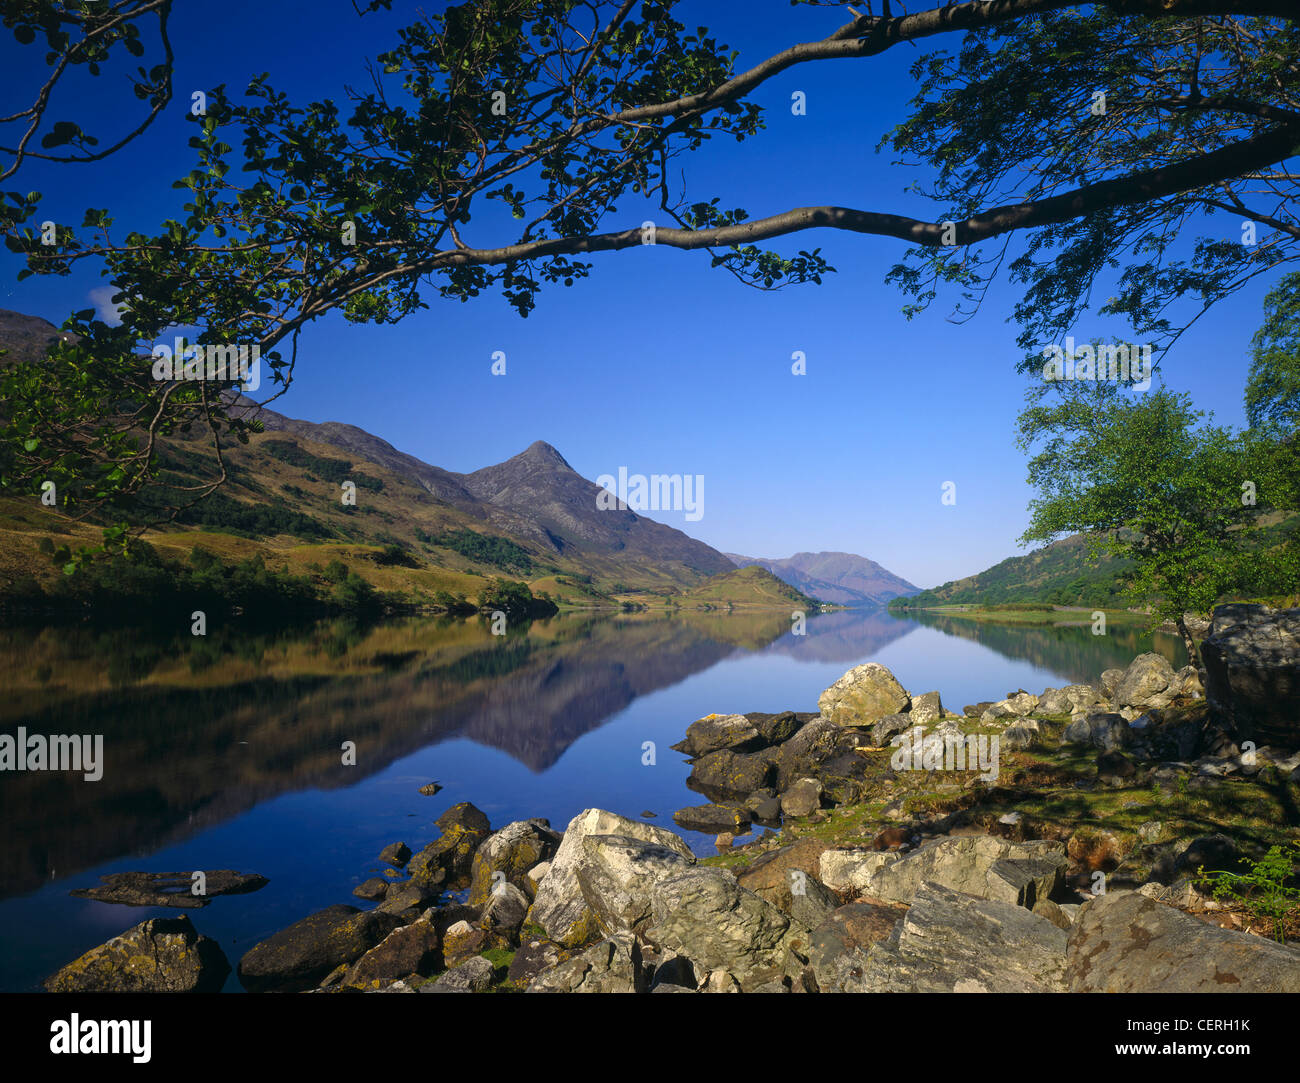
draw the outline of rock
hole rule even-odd
[[[1211,871],[1227,871],[1239,874],[1243,872],[1243,854],[1237,843],[1223,833],[1192,839],[1175,859],[1173,870],[1175,874],[1196,874],[1201,867]]]
[[[693,766],[687,784],[703,792],[730,797],[741,797],[769,785],[775,775],[775,754],[770,750],[746,753],[725,749],[704,755]]]
[[[900,855],[893,853],[882,853],[870,850],[826,850],[819,858],[819,878],[827,887],[837,891],[864,890],[876,872],[883,866],[899,859]]]
[[[489,935],[486,929],[471,924],[466,920],[459,920],[446,928],[442,935],[443,942],[442,947],[444,957],[448,965],[454,967],[467,959],[488,949]]]
[[[443,787],[438,782],[433,782],[421,786],[418,791],[421,795],[430,796],[434,796],[441,791]]]
[[[487,901],[483,904],[482,921],[491,928],[509,931],[518,930],[524,923],[529,906],[529,900],[526,894],[514,884],[506,882],[501,884],[490,892]]]
[[[845,992],[857,985],[865,971],[868,950],[876,943],[887,939],[906,911],[905,907],[861,902],[839,907],[814,928],[810,935],[809,964],[815,976],[818,988],[823,992]]]
[[[381,912],[399,914],[412,910],[419,911],[430,905],[437,897],[438,893],[436,889],[412,880],[388,885],[384,898],[377,908]]]
[[[411,852],[408,846],[401,842],[394,842],[385,847],[379,856],[379,860],[399,869],[405,866],[411,857]]]
[[[799,713],[788,711],[776,714],[750,713],[745,716],[758,732],[763,742],[768,745],[778,745],[789,739],[807,722],[818,716],[815,714]]]
[[[819,859],[827,847],[826,843],[814,837],[804,837],[793,843],[761,854],[748,867],[735,869],[735,876],[741,887],[758,895],[789,914],[792,894],[801,877],[817,879],[819,874]]]
[[[1103,699],[1096,689],[1089,685],[1073,684],[1061,689],[1046,690],[1039,700],[1037,711],[1046,714],[1069,714],[1099,704]]]
[[[1070,992],[1160,993],[1233,992],[1300,992],[1300,947],[1282,945],[1255,935],[1222,929],[1136,892],[1104,894],[1082,905],[1068,938],[1067,971]]]
[[[551,829],[545,820],[531,819],[511,823],[482,841],[473,854],[471,866],[471,883],[468,901],[472,904],[484,905],[498,883],[504,882],[523,887],[528,869],[553,856],[560,842],[560,835]]]
[[[513,957],[507,972],[507,981],[517,987],[526,986],[543,971],[550,970],[569,957],[570,953],[559,945],[547,939],[525,937]]]
[[[1202,643],[1201,653],[1205,671],[1205,695],[1211,706],[1231,721],[1238,737],[1290,751],[1300,748],[1300,625],[1300,608],[1278,610],[1256,605],[1222,605],[1214,609],[1211,633]]]
[[[910,903],[925,881],[984,899],[993,899],[1031,908],[1038,899],[1048,897],[1062,888],[1067,860],[1063,844],[1052,841],[1015,842],[990,836],[956,836],[923,844],[919,849],[892,862],[881,863],[865,877],[860,889],[881,901]],[[827,860],[824,853],[822,863],[824,872]]]
[[[750,822],[748,810],[733,806],[714,804],[707,804],[680,809],[673,814],[674,822],[685,829],[698,831],[706,834],[724,832],[741,833],[748,828]]]
[[[388,890],[389,882],[383,878],[374,877],[364,881],[353,889],[352,894],[360,898],[373,901],[383,899]]]
[[[713,752],[726,749],[753,748],[762,743],[758,728],[744,716],[739,714],[723,715],[712,714],[692,723],[687,727],[685,739],[670,747],[691,757],[701,757]]]
[[[461,802],[447,809],[435,822],[436,826],[445,831],[455,828],[486,835],[491,833],[490,823],[486,815],[469,802]]]
[[[523,878],[523,886],[526,892],[531,898],[535,897],[539,884],[549,872],[551,867],[551,861],[542,861],[527,871]]]
[[[779,822],[781,814],[781,804],[779,798],[770,790],[764,788],[753,792],[747,798],[744,804],[745,809],[750,813],[754,821],[761,823],[772,824]]]
[[[725,970],[717,970],[710,973],[698,991],[706,993],[738,993],[743,992],[734,976]],[[757,992],[761,989],[770,987],[770,982],[754,987],[751,991]]]
[[[1149,652],[1138,656],[1127,668],[1115,688],[1111,698],[1117,707],[1157,708],[1168,706],[1177,690],[1170,691],[1170,687],[1174,682],[1174,671],[1168,660],[1158,654]]]
[[[596,917],[601,931],[608,936],[624,932],[641,933],[651,916],[651,892],[655,881],[683,871],[691,864],[677,849],[622,835],[588,835],[581,840],[585,859],[576,866],[576,875],[582,897]]]
[[[269,882],[266,877],[253,873],[240,873],[233,870],[204,870],[203,875],[203,893],[195,896],[193,889],[197,883],[194,872],[147,872],[131,871],[101,875],[101,886],[70,890],[69,895],[105,902],[136,906],[162,906],[178,908],[200,908],[207,905],[211,898],[222,895],[244,894],[259,890]]]
[[[477,956],[449,970],[435,981],[420,987],[419,993],[476,993],[485,992],[491,985],[495,972],[491,963],[486,959]]]
[[[583,897],[577,877],[577,868],[587,858],[581,842],[587,835],[619,835],[641,840],[674,850],[690,863],[694,863],[694,856],[681,838],[672,832],[602,810],[588,809],[578,814],[569,824],[553,858],[550,871],[539,884],[530,914],[530,920],[542,928],[549,938],[566,947],[580,946],[599,933],[596,918]]]
[[[842,728],[820,717],[805,725],[775,752],[777,792],[786,790],[799,778],[817,776],[822,765],[840,753],[840,741],[845,735]]]
[[[780,797],[782,813],[787,816],[798,817],[809,816],[820,807],[823,787],[819,780],[812,778],[802,778],[793,783]]]
[[[945,713],[938,690],[913,698],[909,712],[913,725],[927,725],[932,722],[943,718]]]
[[[1068,914],[1055,902],[1046,898],[1040,898],[1035,903],[1032,909],[1032,913],[1045,918],[1058,928],[1068,931],[1072,923],[1072,917]]]
[[[198,934],[188,916],[182,915],[171,918],[156,918],[145,921],[85,953],[45,980],[44,989],[56,993],[215,993],[221,990],[230,972],[230,964],[216,941]]]
[[[462,923],[468,926],[479,921],[481,914],[481,908],[460,903],[451,903],[428,909],[422,916],[423,920],[431,921],[440,937],[445,939],[449,930]]]
[[[937,884],[927,882],[918,890],[908,910],[888,939],[878,942],[868,951],[862,979],[845,985],[849,991],[892,992],[1054,992],[1063,990],[1067,934],[1044,917],[1002,900],[976,898]]]
[[[887,668],[876,663],[866,663],[848,671],[819,697],[818,705],[823,719],[837,726],[868,726],[889,715],[905,711],[910,707],[910,697]]]
[[[661,951],[680,954],[690,958],[698,969],[729,971],[743,991],[784,976],[793,954],[807,951],[807,930],[758,895],[743,889],[732,875],[720,869],[695,867],[654,882],[651,894],[652,915],[644,937]]]
[[[1017,749],[1025,749],[1037,747],[1042,744],[1042,736],[1038,721],[1031,719],[1021,719],[1006,728],[1001,735],[1002,744],[1007,747]]]
[[[1119,668],[1115,668],[1104,671],[1101,675],[1099,681],[1102,694],[1105,699],[1113,698],[1115,690],[1124,677],[1126,670]]]
[[[1129,745],[1132,737],[1128,722],[1121,715],[1114,713],[1092,713],[1084,718],[1071,723],[1064,731],[1063,740],[1070,744],[1091,746],[1108,751]]]
[[[551,969],[540,974],[529,983],[526,993],[636,993],[645,991],[645,980],[639,942],[629,933],[621,933],[609,938]]]
[[[1099,780],[1109,785],[1126,785],[1131,783],[1138,774],[1138,767],[1130,757],[1117,750],[1102,751],[1097,758],[1097,771]]]
[[[1145,843],[1150,843],[1158,841],[1164,833],[1164,824],[1159,821],[1147,821],[1139,825],[1137,832],[1139,839]]]
[[[487,818],[470,803],[461,803],[448,810],[435,822],[442,830],[442,836],[425,847],[410,860],[407,871],[413,879],[430,887],[445,885],[456,887],[468,886],[475,852],[490,834]]]
[[[983,701],[978,703],[964,706],[963,710],[963,714],[968,717],[979,718],[994,705],[993,701]]]
[[[884,717],[873,725],[871,731],[871,742],[874,747],[882,748],[887,746],[891,738],[912,728],[914,721],[909,713],[896,713]]]
[[[238,978],[248,991],[300,991],[315,987],[324,977],[341,964],[352,964],[403,923],[396,916],[377,910],[362,912],[351,906],[335,905],[311,914],[257,944],[244,955],[238,966]]]
[[[394,930],[377,945],[365,953],[349,970],[343,980],[344,985],[364,985],[373,981],[397,980],[415,974],[427,976],[440,967],[442,959],[438,934],[430,922],[418,921]]]

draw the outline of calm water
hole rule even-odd
[[[93,784],[72,773],[0,773],[0,991],[26,990],[81,952],[149,917],[178,913],[71,898],[70,888],[94,886],[102,873],[227,868],[262,873],[271,883],[255,894],[215,898],[205,909],[187,911],[199,930],[219,941],[233,965],[253,943],[316,909],[338,902],[360,904],[350,889],[381,869],[375,858],[387,843],[402,839],[415,851],[438,835],[433,821],[454,802],[473,801],[496,826],[539,815],[560,829],[584,807],[602,807],[635,818],[650,810],[670,829],[673,810],[703,801],[683,784],[690,768],[670,749],[691,721],[710,712],[815,710],[818,694],[851,667],[867,660],[883,663],[915,694],[938,688],[950,710],[1015,691],[1090,680],[1153,646],[1135,630],[1114,627],[1098,638],[1087,628],[1034,628],[971,622],[945,617],[896,618],[883,611],[846,611],[812,618],[805,636],[793,636],[785,615],[562,616],[498,638],[482,622],[404,621],[363,628],[337,622],[290,634],[165,642],[79,630],[0,632],[0,660],[7,694],[0,708],[0,732],[104,735],[104,775]],[[1157,633],[1153,648],[1183,665],[1182,643]],[[698,854],[714,853],[711,837],[682,832]],[[357,765],[343,766],[341,745],[356,742]],[[657,765],[642,766],[645,741],[657,745]],[[435,798],[416,793],[431,780],[445,787]]]

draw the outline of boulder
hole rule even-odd
[[[85,953],[56,972],[43,983],[46,991],[60,993],[112,993],[135,992],[170,993],[215,993],[221,990],[230,972],[230,964],[216,941],[198,934],[187,915],[147,920]]]
[[[1171,689],[1175,679],[1173,668],[1166,658],[1156,653],[1149,652],[1140,655],[1129,665],[1115,688],[1111,698],[1117,707],[1157,708],[1168,706],[1179,689]]]
[[[388,885],[384,898],[377,908],[381,912],[403,915],[408,911],[420,911],[431,904],[438,896],[437,889],[413,880],[409,880]]]
[[[776,768],[776,788],[779,792],[787,789],[797,780],[804,777],[817,777],[823,765],[846,750],[841,742],[846,736],[845,732],[837,725],[821,717],[808,723],[778,749],[775,756]]]
[[[794,782],[780,797],[782,815],[794,817],[807,817],[820,808],[823,786],[819,780],[812,778],[802,778]]]
[[[576,866],[576,876],[583,898],[595,916],[602,932],[608,935],[624,932],[640,933],[651,916],[651,892],[655,881],[683,871],[692,863],[676,849],[640,839],[619,835],[587,835],[582,840],[584,860]]]
[[[351,906],[335,905],[312,914],[258,943],[243,956],[238,967],[238,978],[248,991],[302,991],[313,987],[338,966],[355,962],[403,923],[394,915],[377,910],[362,912]]]
[[[507,974],[507,982],[516,987],[525,987],[535,978],[544,971],[550,970],[569,957],[570,953],[558,944],[544,938],[525,937],[521,942],[510,963]]]
[[[382,900],[388,891],[389,882],[381,878],[374,877],[364,881],[353,889],[352,894],[358,897],[369,901]]]
[[[411,878],[429,887],[445,885],[458,888],[468,886],[475,852],[491,833],[487,817],[467,801],[452,807],[435,822],[443,830],[440,837],[425,847],[409,861],[407,870]]]
[[[844,992],[856,987],[864,975],[868,950],[875,944],[888,938],[906,911],[905,907],[876,903],[859,902],[840,907],[827,916],[810,934],[809,963],[821,992]]]
[[[897,713],[883,717],[871,727],[871,742],[874,747],[881,748],[887,746],[891,738],[910,729],[916,723],[909,713]]]
[[[700,757],[719,750],[757,747],[761,742],[759,729],[742,714],[723,715],[711,714],[688,725],[684,739],[670,747],[691,757]]]
[[[1102,698],[1095,688],[1089,685],[1073,684],[1060,689],[1047,689],[1039,699],[1037,711],[1043,714],[1069,714],[1099,704]]]
[[[819,859],[828,846],[825,842],[810,836],[759,855],[748,867],[735,869],[735,874],[739,885],[789,913],[793,889],[799,884],[800,876],[817,879],[819,875]]]
[[[819,697],[818,704],[823,719],[837,726],[869,726],[886,716],[908,710],[911,702],[910,697],[888,669],[876,663],[867,663],[856,667],[846,673]]]
[[[1280,944],[1251,934],[1222,929],[1140,893],[1103,894],[1081,906],[1069,935],[1066,967],[1070,992],[1169,993],[1221,992],[1300,992],[1300,947]]]
[[[927,881],[982,899],[994,899],[1029,908],[1040,898],[1049,897],[1062,888],[1067,860],[1064,844],[1052,841],[1013,842],[999,837],[974,835],[941,838],[889,863],[881,863],[866,877],[861,890],[882,901],[909,903]]]
[[[1099,683],[1104,699],[1111,699],[1117,687],[1124,677],[1126,670],[1119,668],[1105,670],[1100,676]]]
[[[888,939],[871,946],[860,982],[846,984],[849,991],[892,992],[1052,992],[1063,991],[1067,934],[1044,917],[1006,901],[976,898],[934,883],[925,883],[916,894],[911,905]]]
[[[621,933],[604,940],[553,968],[540,974],[529,983],[526,993],[637,993],[645,991],[645,980],[639,942],[629,933]]]
[[[750,818],[747,810],[733,806],[718,804],[707,804],[684,808],[676,811],[673,815],[674,822],[685,829],[697,831],[708,834],[729,833],[733,835],[744,832],[750,824]]]
[[[1205,670],[1205,696],[1212,706],[1231,722],[1238,737],[1292,751],[1300,746],[1300,609],[1277,610],[1257,605],[1226,605],[1215,608],[1210,636],[1205,639],[1200,650]]]
[[[379,860],[396,868],[403,868],[409,860],[411,855],[410,849],[403,842],[395,842],[390,844],[382,850],[379,856]]]
[[[491,833],[490,823],[487,816],[470,802],[462,802],[448,808],[434,823],[444,831],[456,828],[486,835]]]
[[[421,986],[418,991],[422,993],[476,993],[485,992],[491,985],[495,972],[493,965],[487,959],[476,956],[449,970],[433,982]]]
[[[1128,722],[1122,715],[1115,713],[1093,713],[1072,723],[1064,731],[1063,740],[1070,744],[1090,746],[1108,751],[1126,746],[1131,743],[1132,735]]]
[[[471,885],[468,900],[471,904],[485,904],[496,886],[503,882],[522,887],[526,882],[526,873],[540,862],[548,859],[555,853],[560,841],[559,833],[551,830],[547,821],[540,819],[531,819],[511,823],[482,841],[473,854],[471,866]]]
[[[934,691],[913,698],[909,712],[913,725],[925,725],[943,718],[945,712],[941,702],[939,691]]]
[[[377,945],[365,953],[348,971],[343,980],[344,985],[363,985],[375,981],[397,980],[414,974],[429,975],[441,965],[442,959],[438,934],[430,922],[418,921],[394,930]]]
[[[744,803],[744,807],[751,815],[753,820],[762,824],[774,824],[780,821],[781,805],[779,799],[772,790],[764,788],[755,791],[748,796]]]
[[[1031,719],[1020,719],[1005,729],[1001,736],[1002,744],[1012,749],[1027,749],[1038,747],[1042,742],[1042,734],[1038,721]]]
[[[826,850],[819,858],[819,880],[833,890],[844,892],[865,890],[875,873],[882,867],[899,859],[900,855],[860,849]]]
[[[1173,874],[1195,875],[1201,866],[1210,871],[1225,871],[1240,874],[1244,872],[1242,850],[1235,841],[1222,833],[1192,839],[1174,860]]]
[[[487,900],[483,905],[482,920],[488,927],[498,930],[513,932],[523,925],[530,905],[528,897],[517,885],[508,882],[500,884],[490,892]]]
[[[576,870],[587,858],[581,841],[588,835],[618,835],[653,843],[675,851],[692,864],[695,857],[680,836],[663,829],[598,809],[587,809],[577,815],[568,825],[551,863],[551,869],[538,885],[529,920],[541,927],[549,938],[566,947],[578,947],[599,933],[596,918],[583,897]]]
[[[687,784],[701,791],[731,797],[741,797],[769,785],[774,776],[776,754],[770,750],[746,753],[725,749],[703,755],[693,766]]]
[[[807,930],[758,895],[742,888],[731,874],[716,868],[694,867],[654,882],[651,898],[652,916],[644,937],[661,952],[680,954],[690,959],[698,971],[726,970],[745,991],[769,981],[781,979],[792,964],[791,957],[807,951]]]
[[[746,714],[745,717],[757,730],[762,741],[769,746],[783,743],[795,734],[806,722],[818,717],[816,713],[786,711],[776,714],[768,714],[756,712]]]

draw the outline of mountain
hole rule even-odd
[[[760,566],[803,593],[830,603],[848,606],[881,606],[894,598],[917,593],[920,589],[871,560],[858,555],[840,552],[802,552],[785,559],[754,558],[730,553],[725,555],[739,567]]]
[[[428,601],[441,592],[475,598],[494,576],[522,580],[561,603],[614,605],[630,597],[641,602],[680,596],[714,576],[736,568],[722,553],[676,529],[624,509],[603,509],[596,502],[602,488],[578,474],[552,445],[538,440],[508,460],[463,475],[429,464],[352,424],[296,420],[232,394],[230,412],[257,418],[264,431],[224,450],[228,479],[215,494],[182,513],[171,527],[149,533],[149,541],[168,559],[185,559],[197,545],[228,561],[260,556],[293,574],[319,577],[332,561],[341,560],[378,589]],[[0,591],[28,576],[46,584],[56,573],[37,547],[50,539],[73,547],[98,541],[98,528],[33,513],[28,500],[0,500]],[[157,506],[187,502],[175,494],[216,478],[216,461],[203,434],[177,434],[159,442],[159,482],[143,494]],[[41,358],[62,332],[41,318],[0,309],[0,365]],[[341,503],[342,482],[356,485],[355,506]]]
[[[762,567],[750,566],[711,576],[698,586],[684,593],[679,600],[682,605],[702,605],[713,607],[728,605],[754,605],[769,608],[776,606],[792,606],[806,612],[818,609],[818,600],[807,596]]]

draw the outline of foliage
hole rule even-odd
[[[1207,871],[1202,867],[1197,870],[1198,883],[1212,887],[1214,898],[1242,905],[1254,920],[1267,920],[1272,926],[1274,938],[1280,942],[1285,940],[1288,927],[1300,918],[1300,886],[1294,886],[1297,865],[1300,861],[1300,845],[1273,845],[1258,862],[1243,857],[1242,862],[1247,868],[1247,872]]]
[[[452,550],[477,562],[505,569],[513,567],[526,574],[532,571],[533,562],[528,552],[517,544],[504,537],[485,535],[468,529],[447,531],[435,536],[422,531],[417,531],[417,536],[423,542]]]

